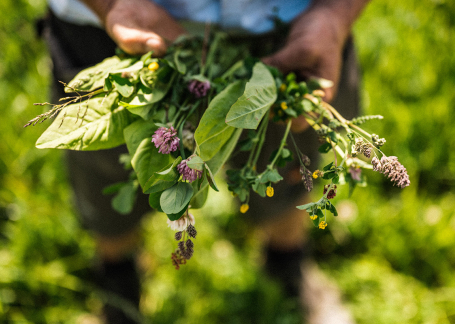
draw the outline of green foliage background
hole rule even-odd
[[[455,323],[455,191],[455,130],[452,126],[455,120],[455,2],[448,0],[378,0],[371,3],[354,28],[363,74],[363,105],[365,113],[384,115],[384,121],[371,121],[366,128],[388,139],[384,149],[387,155],[397,155],[410,172],[411,186],[403,190],[395,188],[379,174],[368,173],[370,184],[365,190],[356,189],[351,201],[346,195],[347,189],[341,188],[335,202],[341,216],[331,220],[325,231],[315,229],[311,234],[316,257],[323,271],[338,284],[358,323]],[[0,2],[0,264],[0,321],[7,323],[81,323],[85,320],[97,321],[92,315],[100,312],[101,302],[86,279],[87,271],[93,262],[94,248],[89,235],[79,227],[71,201],[71,191],[67,184],[62,152],[34,149],[34,143],[47,125],[23,129],[23,124],[44,110],[32,103],[47,101],[50,63],[43,43],[36,35],[33,22],[45,13],[45,0],[7,1]],[[197,215],[199,234],[196,243],[196,257],[178,273],[170,265],[169,252],[175,247],[163,215],[148,217],[145,224],[144,251],[140,261],[146,268],[143,312],[150,321],[161,323],[298,323],[294,304],[283,299],[277,285],[262,276],[260,265],[262,261],[257,235],[237,215],[226,192],[212,196],[213,202]]]

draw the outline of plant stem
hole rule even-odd
[[[284,147],[286,143],[289,132],[291,127],[292,121],[292,119],[289,119],[283,138],[280,144],[280,146],[273,160],[269,166],[270,169],[272,169],[276,161],[281,154],[281,152]]]

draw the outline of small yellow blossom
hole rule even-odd
[[[274,188],[270,186],[268,186],[266,190],[266,193],[268,197],[273,197],[274,193]]]
[[[325,229],[327,227],[327,223],[325,221],[321,221],[319,224],[319,228],[321,229]]]
[[[159,64],[157,62],[153,62],[148,65],[148,69],[152,71],[156,71],[159,67]]]
[[[319,216],[315,215],[312,215],[314,216],[310,216],[311,221],[312,220],[314,220]]]
[[[287,87],[286,84],[282,83],[279,88],[279,91],[282,92],[286,91]]]
[[[280,107],[284,110],[286,110],[288,107],[286,102],[281,102]]]
[[[312,175],[314,179],[317,179],[319,175],[319,172],[321,171],[317,170],[315,171],[314,171],[313,175]]]
[[[283,111],[281,110],[278,111],[278,116],[281,116],[279,117],[283,116]]]
[[[248,211],[249,207],[249,205],[247,204],[242,204],[240,207],[240,212],[242,213],[246,213]]]

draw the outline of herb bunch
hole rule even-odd
[[[124,213],[129,213],[134,203],[135,192],[140,187],[143,193],[148,194],[151,208],[167,214],[169,227],[176,231],[177,249],[172,255],[172,262],[177,269],[193,256],[196,233],[194,217],[188,212],[190,208],[199,208],[204,204],[209,188],[218,191],[214,176],[237,150],[250,152],[247,161],[241,169],[227,170],[228,188],[241,201],[240,212],[247,213],[250,195],[254,192],[263,197],[274,195],[274,185],[283,179],[277,169],[295,158],[299,161],[302,184],[308,191],[312,190],[314,180],[320,178],[328,181],[319,201],[296,207],[308,212],[315,225],[323,230],[327,225],[326,210],[337,216],[336,208],[330,200],[335,197],[338,184],[348,183],[351,189],[366,182],[360,169],[372,169],[389,177],[393,183],[402,188],[410,184],[406,170],[395,157],[388,157],[380,150],[385,140],[360,128],[359,124],[379,116],[366,116],[347,121],[331,106],[322,100],[325,88],[331,82],[321,79],[306,83],[297,80],[294,74],[285,75],[250,56],[242,46],[232,46],[224,33],[213,33],[210,38],[185,37],[174,43],[163,58],[155,58],[151,52],[141,57],[133,57],[122,54],[107,59],[95,66],[81,72],[65,87],[65,91],[75,95],[62,99],[62,103],[52,105],[52,109],[28,122],[26,127],[56,116],[54,121],[37,141],[36,147],[81,150],[101,150],[126,144],[130,155],[121,159],[132,171],[129,181],[109,187],[106,192],[114,192],[113,207]],[[333,161],[319,170],[311,171],[309,158],[300,151],[290,131],[293,120],[302,115],[318,134],[322,145],[318,148],[321,153],[333,152]],[[264,170],[258,170],[257,166],[269,122],[280,122],[286,125],[282,140]],[[237,145],[242,130],[249,130],[246,139]],[[296,158],[287,146],[288,136],[295,147]]]

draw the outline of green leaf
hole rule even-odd
[[[327,171],[331,169],[332,167],[333,165],[334,167],[334,162],[332,162],[323,167],[323,171]]]
[[[161,170],[153,174],[143,187],[143,190],[146,194],[165,190],[175,184],[179,180],[180,175],[177,169],[177,165],[181,162],[182,158],[179,156],[178,158]]]
[[[329,203],[329,207],[328,205],[327,210],[329,210],[334,216],[338,216],[338,215],[337,211],[335,207],[332,203],[328,202]]]
[[[257,181],[253,184],[252,189],[262,197],[265,197],[266,195],[267,185],[265,183],[261,183],[261,182],[257,180]]]
[[[125,182],[118,182],[103,188],[102,192],[104,195],[108,195],[116,193],[121,189],[121,187],[125,185]]]
[[[192,199],[190,203],[192,209],[197,209],[203,207],[208,197],[209,187],[207,186],[205,186],[196,193],[198,194],[194,194]]]
[[[332,142],[336,144],[337,142],[338,144],[338,138],[336,137],[336,133],[332,131],[333,132],[329,132],[328,135],[328,136]]]
[[[187,70],[187,68],[185,64],[179,59],[179,56],[181,51],[179,50],[177,50],[174,55],[174,60],[175,66],[178,72],[182,74],[185,74]]]
[[[268,169],[268,170],[264,172],[264,173],[261,177],[260,182],[263,183],[273,182],[274,183],[283,180],[282,176],[280,175],[276,169]]]
[[[275,80],[267,68],[263,63],[259,62],[254,65],[252,77],[246,85],[245,88],[244,94],[233,104],[226,117],[226,123],[231,126],[238,128],[255,129],[257,128],[264,115],[270,107],[276,100],[277,96]]]
[[[329,143],[325,143],[321,145],[318,149],[319,152],[322,153],[328,153],[332,148],[331,144]]]
[[[156,172],[160,171],[175,160],[168,154],[161,154],[151,141],[151,137],[158,128],[157,126],[152,123],[142,120],[138,120],[125,128],[124,132],[126,144],[131,157],[131,163],[137,175],[141,187],[143,188],[152,175]]]
[[[206,163],[205,166],[207,175],[207,179],[211,188],[216,191],[219,192],[218,186],[217,186],[213,175],[210,169]]]
[[[108,77],[110,72],[116,70],[125,68],[132,65],[137,59],[135,58],[121,59],[117,56],[113,56],[104,60],[100,63],[94,66],[84,70],[77,74],[73,80],[69,82],[67,87],[65,88],[65,92],[69,93],[74,92],[73,88],[77,90],[84,91],[92,91],[99,88],[103,87],[105,83],[105,79]]]
[[[198,156],[194,156],[186,163],[188,167],[195,170],[202,171],[204,167],[204,161]]]
[[[213,158],[206,162],[207,166],[209,167],[211,171],[213,176],[217,175],[216,174],[226,162],[231,155],[232,152],[236,146],[238,140],[242,132],[242,129],[236,129],[229,139],[225,144]],[[193,200],[199,196],[199,195],[204,194],[204,191],[207,187],[209,185],[206,181],[202,186],[199,191],[194,194]],[[193,202],[192,205],[193,207]]]
[[[305,210],[309,212],[316,204],[317,206],[317,203],[312,202],[304,205],[299,206],[295,207],[301,210]]]
[[[46,148],[52,148],[78,150],[96,150],[112,148],[120,145],[124,143],[123,129],[133,122],[137,118],[122,107],[118,107],[118,93],[114,92],[105,97],[104,95],[99,95],[81,103],[75,103],[67,106],[57,117],[54,121],[39,138],[36,143],[36,147],[41,149]]]
[[[173,221],[177,220],[182,217],[183,214],[185,213],[189,206],[189,204],[187,204],[180,212],[173,214],[167,214],[167,216],[169,219],[169,220]]]
[[[213,98],[201,119],[198,127],[195,132],[194,136],[201,158],[206,161],[212,159],[228,140],[234,132],[235,128],[227,125],[225,122],[226,115],[233,104],[242,94],[244,90],[244,82],[238,81],[231,84]]]
[[[155,192],[150,194],[149,197],[149,205],[155,210],[160,211],[158,212],[163,212],[160,205],[160,199],[162,192],[162,191],[158,192]]]
[[[180,212],[184,209],[186,209],[193,195],[193,189],[190,183],[184,182],[179,182],[168,189],[164,190],[160,198],[160,205],[163,211],[167,214],[176,214]]]
[[[123,78],[121,75],[113,74],[115,75],[110,75],[109,78],[112,82],[112,83],[120,94],[125,98],[130,97],[133,93],[135,88],[131,81],[130,82],[127,78]]]
[[[131,181],[123,185],[118,192],[111,202],[113,209],[121,214],[125,215],[130,213],[133,209],[136,198],[137,188],[137,183]]]
[[[136,72],[140,70],[144,67],[144,63],[141,61],[137,61],[132,65],[122,68],[113,70],[108,73],[111,75],[118,74],[120,75],[124,73],[125,72],[130,72],[128,73]]]

